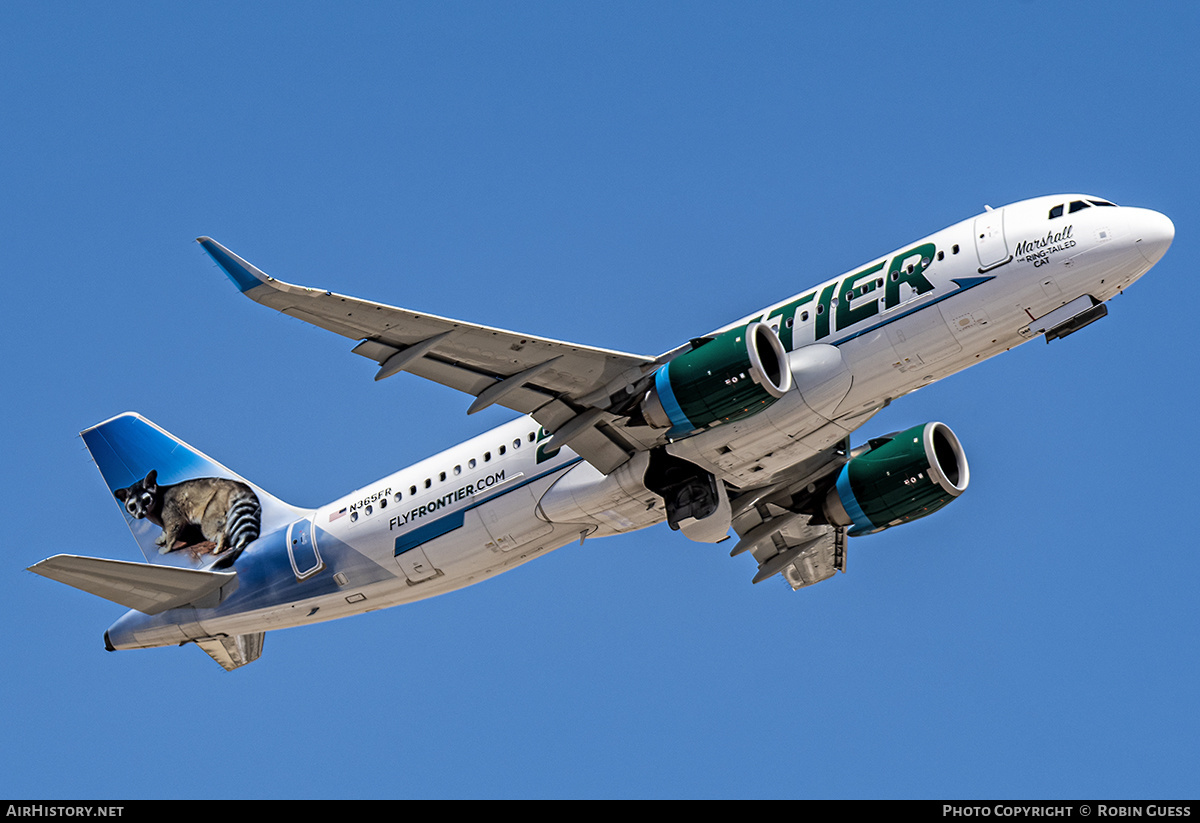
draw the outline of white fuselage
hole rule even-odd
[[[775,328],[789,353],[817,344],[833,345],[841,356],[823,383],[793,388],[795,396],[753,416],[703,431],[672,443],[667,449],[737,488],[760,487],[839,442],[892,400],[1036,337],[1042,331],[1034,321],[1086,294],[1105,302],[1146,272],[1164,253],[1174,234],[1169,220],[1154,211],[1112,205],[1078,194],[1030,199],[968,219],[724,327],[760,320]],[[568,473],[560,492],[574,483],[594,489],[606,479],[567,448],[550,452],[544,429],[525,416],[411,466],[318,509],[285,531],[294,585],[276,587],[279,595],[246,608],[178,609],[151,619],[132,611],[109,631],[114,648],[161,645],[225,633],[234,635],[317,622],[435,596],[494,576],[575,540],[641,529],[666,519],[661,502],[613,472],[610,495],[576,511],[556,496],[555,512],[573,512],[548,519],[538,503]],[[307,596],[305,581],[327,576],[337,584]],[[256,563],[253,545],[237,565]]]

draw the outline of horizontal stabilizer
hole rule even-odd
[[[264,632],[243,635],[206,638],[195,641],[196,645],[208,654],[227,671],[243,666],[257,659],[261,654],[264,642]]]
[[[29,567],[30,571],[147,614],[151,615],[182,606],[213,607],[235,590],[237,585],[237,572],[206,571],[71,555],[56,555]]]

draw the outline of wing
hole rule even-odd
[[[733,501],[733,527],[740,539],[731,551],[733,557],[749,551],[758,563],[758,571],[752,582],[758,583],[780,573],[795,591],[830,578],[837,572],[845,572],[847,529],[822,522],[814,496],[813,490],[827,488],[827,481],[847,460],[846,448],[834,448],[808,463],[799,465],[789,478],[770,487],[746,492]]]
[[[352,351],[380,364],[377,381],[404,370],[475,396],[468,414],[496,404],[527,414],[553,433],[555,441],[572,449],[606,474],[625,462],[636,451],[648,446],[647,434],[629,431],[627,418],[611,411],[623,406],[667,356],[655,358],[573,344],[459,321],[336,294],[325,290],[294,285],[274,279],[206,236],[197,241],[247,297],[278,311],[359,342]]]

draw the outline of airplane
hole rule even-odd
[[[947,424],[932,421],[851,446],[850,436],[893,400],[1037,337],[1060,340],[1107,316],[1106,303],[1159,262],[1174,238],[1174,224],[1163,214],[1077,193],[1038,197],[985,211],[654,357],[573,344],[435,316],[278,281],[207,236],[197,241],[246,298],[355,341],[352,352],[377,363],[376,381],[407,372],[471,394],[468,415],[495,404],[520,413],[519,418],[312,510],[287,504],[137,414],[121,414],[80,433],[147,562],[56,554],[28,569],[130,608],[104,635],[108,651],[194,643],[229,671],[260,657],[266,631],[325,621],[428,598],[486,580],[574,541],[631,532],[665,522],[694,542],[731,544],[729,555],[754,558],[753,584],[779,576],[796,591],[846,571],[847,541],[931,515],[967,490],[970,474],[964,448]]]

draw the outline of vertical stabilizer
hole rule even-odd
[[[231,559],[262,535],[301,517],[305,512],[278,499],[137,414],[127,412],[80,433],[124,517],[147,562],[189,568],[207,567],[222,559]]]

